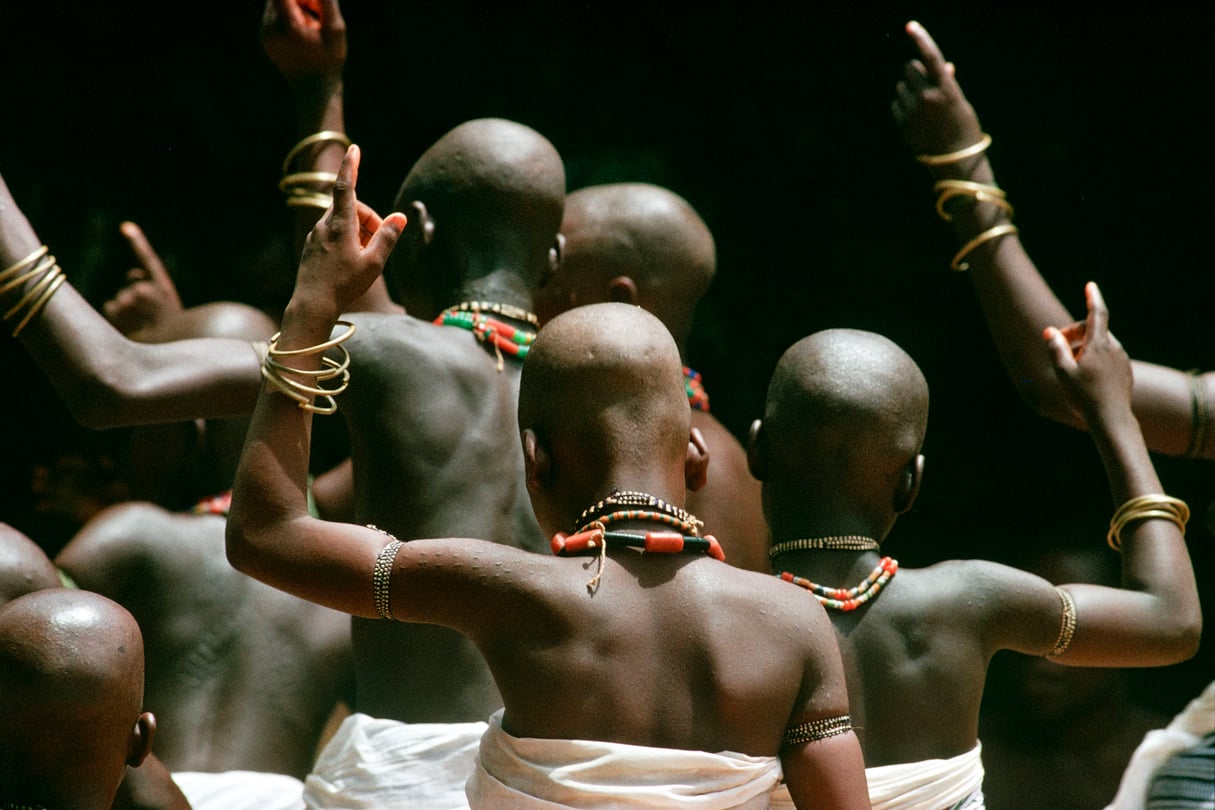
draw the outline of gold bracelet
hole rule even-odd
[[[1117,509],[1111,519],[1107,539],[1109,546],[1116,551],[1121,551],[1121,532],[1129,522],[1147,519],[1164,519],[1173,522],[1183,534],[1190,517],[1189,507],[1184,501],[1164,494],[1147,494],[1128,500]]]
[[[960,161],[972,156],[980,154],[986,151],[992,143],[992,137],[988,134],[984,133],[978,142],[962,149],[948,153],[936,155],[922,154],[916,156],[916,160],[925,166],[935,166],[944,165]]]
[[[55,269],[60,271],[50,286],[31,306],[27,313],[14,329],[12,333],[13,338],[18,337],[27,324],[39,313],[59,288],[66,281],[66,277],[56,264]]]
[[[285,193],[289,193],[298,188],[304,188],[311,191],[310,186],[332,187],[337,178],[336,172],[306,171],[287,174],[279,181],[278,188]]]
[[[368,523],[368,527],[390,538],[389,543],[378,553],[372,574],[372,582],[373,600],[377,611],[382,619],[395,619],[391,610],[390,587],[393,563],[398,552],[403,543],[391,534]]]
[[[1189,371],[1191,394],[1192,416],[1192,425],[1191,440],[1185,456],[1191,458],[1200,458],[1205,448],[1206,433],[1208,422],[1208,409],[1203,378],[1197,369]]]
[[[979,234],[963,245],[951,261],[950,268],[956,271],[963,272],[969,269],[969,264],[963,261],[967,255],[984,243],[1005,235],[1019,233],[1019,229],[1011,223],[1004,223],[995,226]]]
[[[3,282],[11,276],[40,259],[48,253],[49,249],[46,245],[42,245],[37,249],[27,256],[0,272],[0,282]]]
[[[316,208],[322,210],[327,210],[332,204],[333,200],[332,196],[318,193],[307,193],[305,194],[293,194],[287,197],[286,204],[289,207],[303,207]]]
[[[4,294],[10,290],[20,288],[28,281],[34,277],[46,272],[50,266],[55,264],[56,260],[54,256],[44,256],[34,264],[32,268],[16,277],[9,280],[0,287],[0,294]]]
[[[347,149],[351,144],[349,137],[340,131],[325,130],[307,136],[301,140],[290,149],[285,158],[282,165],[282,173],[287,174],[290,170],[291,165],[295,158],[306,149],[311,146],[322,143],[335,143],[340,144]]]
[[[1075,602],[1070,593],[1061,587],[1057,587],[1056,590],[1060,598],[1062,609],[1060,624],[1060,630],[1055,643],[1051,650],[1047,653],[1045,657],[1056,657],[1065,653],[1072,641],[1077,625],[1077,618]]]
[[[1011,219],[1014,214],[1013,206],[1007,201],[1005,192],[997,186],[964,180],[942,180],[934,183],[933,190],[939,194],[936,204],[936,212],[941,219],[948,223],[953,221],[953,216],[946,211],[945,207],[948,202],[959,197],[966,197],[979,202],[986,202],[996,205]]]
[[[348,386],[350,377],[349,370],[350,355],[341,345],[355,333],[355,325],[347,321],[338,321],[337,325],[348,327],[344,333],[314,346],[291,350],[281,350],[276,347],[281,333],[277,333],[271,338],[261,370],[263,378],[279,392],[296,401],[300,408],[314,414],[329,415],[336,412],[337,406],[334,396],[345,391]],[[279,358],[317,355],[338,347],[343,359],[339,361],[322,357],[322,369],[297,369],[278,362]],[[318,385],[310,386],[284,376],[285,372],[315,379]],[[318,383],[341,377],[338,387],[330,389],[321,388]],[[328,402],[323,405],[315,404],[314,396]]]
[[[283,357],[304,356],[319,354],[344,343],[354,334],[356,329],[354,324],[348,321],[338,320],[335,325],[347,327],[347,331],[329,340],[311,347],[292,350],[282,350],[277,348],[277,342],[282,332],[276,333],[270,338],[270,345],[267,351],[267,356],[275,358]]]
[[[31,307],[14,333],[15,337],[36,312],[43,306],[59,285],[54,282],[58,279],[63,277],[62,271],[52,257],[47,257],[53,260],[48,262],[44,259],[37,269],[43,273],[42,278],[30,287],[14,306],[9,309],[2,317],[5,322],[10,320],[26,307]]]

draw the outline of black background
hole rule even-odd
[[[1040,548],[1101,544],[1112,505],[1098,458],[1086,436],[1037,417],[1020,403],[1000,366],[967,278],[947,269],[956,243],[933,213],[928,177],[910,158],[890,119],[889,101],[910,47],[901,26],[916,17],[934,34],[995,141],[990,154],[1032,257],[1066,304],[1080,313],[1084,280],[1101,282],[1112,312],[1112,328],[1135,357],[1186,369],[1215,367],[1215,286],[1209,277],[1215,166],[1211,151],[1215,5],[1193,4],[898,3],[836,4],[407,3],[348,0],[342,6],[349,28],[346,103],[348,132],[365,150],[359,197],[385,212],[411,162],[442,133],[469,117],[500,116],[525,122],[548,136],[566,159],[570,189],[603,181],[644,180],[668,186],[692,201],[718,238],[719,274],[699,312],[689,360],[704,375],[716,414],[740,436],[761,409],[765,383],[781,351],[804,334],[835,325],[873,329],[895,339],[922,365],[933,392],[926,482],[917,508],[897,526],[888,547],[906,566],[973,555],[1019,563]],[[295,139],[288,93],[257,43],[260,3],[185,4],[123,0],[109,3],[4,3],[0,11],[0,172],[77,287],[97,305],[114,292],[131,261],[116,231],[122,218],[138,221],[169,263],[187,304],[219,299],[244,300],[272,310],[283,305],[294,275],[284,243],[291,221],[276,189],[281,158]],[[99,434],[75,428],[17,342],[0,337],[0,359],[11,387],[0,412],[1,518],[55,546],[71,523],[39,512],[29,489],[33,467],[66,452],[120,453],[122,431]],[[1195,506],[1189,539],[1207,605],[1214,603],[1212,531],[1200,525],[1215,494],[1215,466],[1158,457],[1165,488]],[[1199,661],[1155,673],[1151,699],[1174,711],[1211,676],[1209,642]]]

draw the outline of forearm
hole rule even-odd
[[[1076,320],[1044,280],[1024,248],[1017,233],[1011,233],[978,246],[966,256],[968,271],[1001,361],[1011,382],[1027,405],[1040,414],[1076,427],[1082,427],[1067,406],[1048,358],[1041,350],[1041,333],[1048,326],[1064,327]],[[995,204],[955,199],[948,207],[959,248],[991,228],[1013,222],[1008,212]],[[989,160],[984,156],[973,161],[948,164],[931,169],[934,180],[967,180],[988,185],[998,185]]]
[[[1077,626],[1075,649],[1063,660],[1066,664],[1089,666],[1157,666],[1175,663],[1194,655],[1201,632],[1202,618],[1194,575],[1182,528],[1159,513],[1125,523],[1113,540],[1122,553],[1122,581],[1120,590],[1080,585],[1067,586],[1076,602]],[[1091,433],[1106,468],[1115,509],[1138,497],[1165,494],[1152,464],[1134,415],[1124,406],[1086,415]]]

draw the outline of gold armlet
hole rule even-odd
[[[985,152],[992,145],[992,137],[988,134],[984,133],[978,142],[969,146],[953,152],[936,155],[921,154],[916,156],[916,160],[923,165],[930,166],[937,166],[950,164]]]
[[[1006,235],[1019,233],[1019,229],[1011,223],[1002,223],[982,232],[963,245],[955,255],[950,264],[952,270],[963,272],[969,269],[969,263],[964,261],[967,256],[977,248],[985,243]]]
[[[1056,590],[1060,598],[1062,610],[1059,633],[1052,649],[1047,653],[1045,657],[1055,657],[1063,654],[1069,647],[1074,635],[1077,624],[1077,618],[1074,600],[1070,593],[1061,587],[1057,587]]]
[[[994,204],[998,207],[1011,219],[1014,214],[1013,206],[1007,201],[1005,192],[997,186],[964,180],[941,180],[934,184],[933,189],[938,195],[936,203],[936,211],[939,217],[947,223],[953,221],[953,216],[946,211],[946,206],[950,201],[960,198],[968,198],[978,202]]]

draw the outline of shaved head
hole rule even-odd
[[[552,144],[535,130],[512,121],[487,117],[466,122],[446,133],[419,158],[400,187],[394,206],[408,215],[406,251],[394,251],[389,272],[405,276],[410,271],[394,266],[402,262],[424,262],[425,282],[432,296],[444,296],[459,283],[509,266],[525,273],[530,286],[535,286],[549,270],[549,251],[554,245],[560,227],[565,193],[564,163]],[[452,278],[453,267],[465,272],[463,278]],[[433,237],[424,233],[428,221],[434,225]],[[398,283],[412,282],[416,279],[397,278]],[[415,206],[424,205],[425,215]],[[418,252],[424,241],[427,249]]]
[[[0,726],[6,730],[0,737],[0,793],[7,800],[58,806],[84,806],[78,799],[91,796],[111,801],[132,753],[131,738],[142,715],[144,651],[139,626],[126,610],[106,597],[88,591],[54,588],[27,594],[0,608]]]
[[[7,524],[0,523],[0,607],[22,595],[47,588],[61,587],[61,583],[56,567],[44,551],[32,540]]]
[[[623,276],[632,279],[636,287],[636,303],[658,316],[680,343],[686,338],[695,305],[706,292],[716,271],[716,255],[713,237],[703,220],[686,200],[668,189],[646,183],[618,183],[586,187],[568,195],[561,229],[567,240],[562,268],[538,298],[537,309],[543,320],[574,306],[613,300],[612,280]]]
[[[593,491],[603,484],[595,477],[610,469],[648,469],[678,473],[679,491],[683,491],[682,474],[689,434],[690,414],[682,379],[680,358],[671,334],[656,317],[634,305],[606,303],[576,308],[553,319],[541,329],[523,367],[519,397],[520,429],[533,431],[549,452],[561,489]]]
[[[929,398],[927,382],[916,363],[898,346],[880,334],[850,329],[832,329],[810,335],[788,349],[778,363],[769,386],[763,426],[766,460],[765,503],[776,497],[775,512],[785,513],[795,508],[866,513],[889,510],[897,482],[920,451],[926,430]]]

